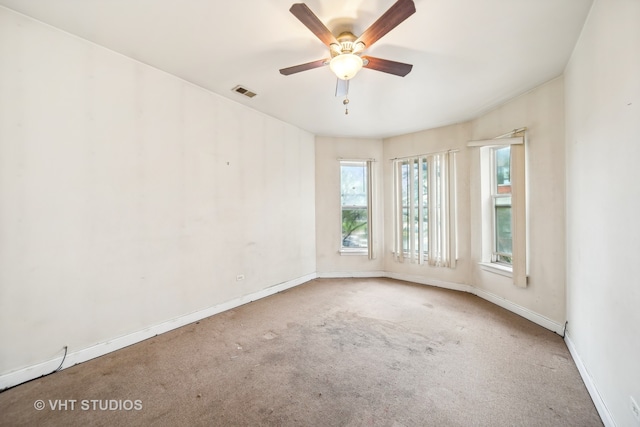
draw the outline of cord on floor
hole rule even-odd
[[[68,349],[68,346],[64,346],[64,355],[62,360],[58,368],[51,373],[54,373],[60,371],[66,358]]]

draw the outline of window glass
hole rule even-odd
[[[506,146],[495,150],[496,177],[497,193],[511,192],[510,187],[511,183],[510,178],[511,173],[510,160],[510,146]]]
[[[493,229],[494,227],[493,261],[501,263],[511,264],[512,252],[512,219],[511,196],[511,175],[510,146],[498,148],[493,150],[494,155],[493,162],[494,166],[493,171],[493,192],[494,220]]]
[[[341,211],[342,233],[341,247],[344,249],[368,249],[368,203],[367,162],[341,162]]]

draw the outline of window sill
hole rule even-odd
[[[480,262],[479,265],[481,269],[496,274],[508,277],[513,277],[512,271],[512,267],[510,267],[496,263]]]
[[[338,251],[338,252],[342,257],[342,255],[349,256],[359,256],[357,255],[364,256],[368,256],[368,250],[366,249],[350,249],[352,250],[347,249],[343,249]]]

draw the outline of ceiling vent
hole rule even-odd
[[[252,98],[258,95],[254,92],[242,86],[238,85],[233,88],[232,91],[243,95],[247,97]]]

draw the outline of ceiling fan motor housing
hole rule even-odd
[[[348,53],[353,54],[358,54],[365,49],[365,44],[361,42],[356,43],[357,37],[353,33],[346,31],[348,32],[343,32],[336,38],[339,44],[331,44],[331,53],[332,57],[342,54]]]

